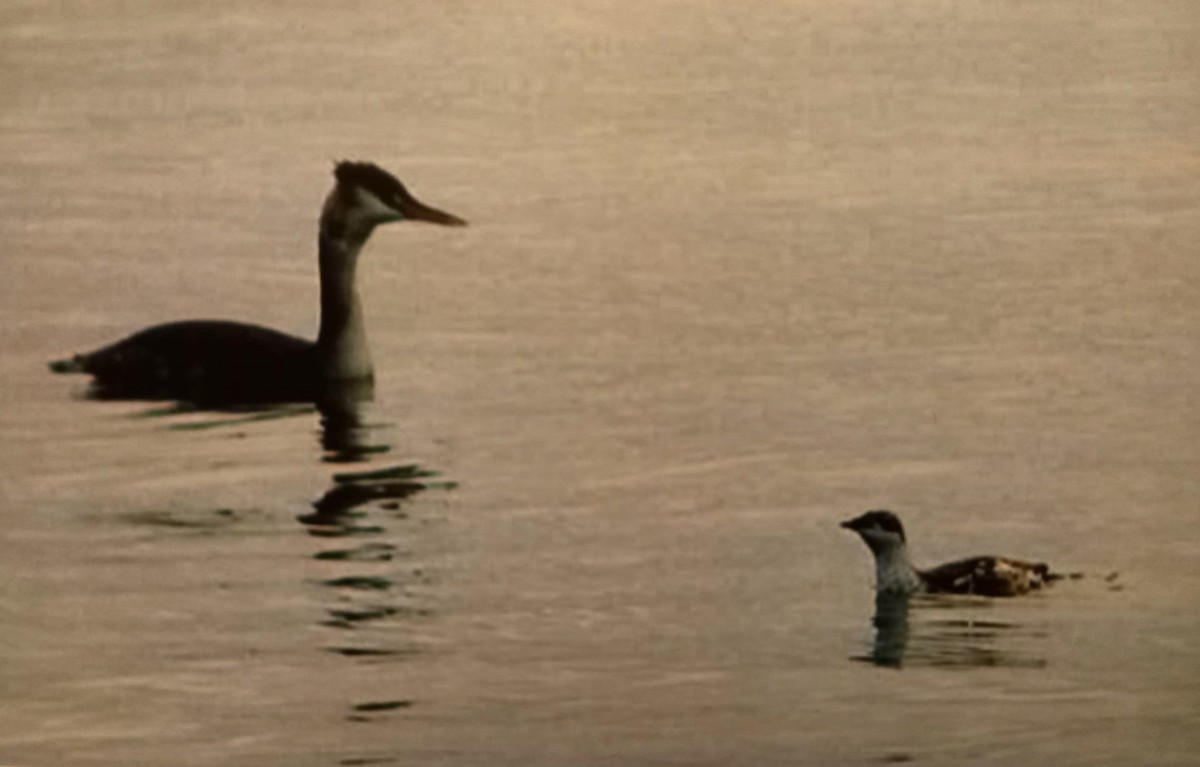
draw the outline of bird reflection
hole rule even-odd
[[[334,536],[383,532],[383,526],[363,525],[360,521],[368,515],[368,506],[373,505],[386,512],[400,515],[400,502],[430,487],[452,488],[453,483],[437,480],[438,474],[417,464],[404,464],[366,470],[334,474],[332,486],[312,504],[314,512],[298,517],[314,535]],[[390,450],[390,446],[379,440],[383,425],[370,423],[365,416],[365,408],[372,400],[371,381],[345,382],[326,387],[317,403],[321,418],[321,445],[325,452],[324,461],[334,463],[364,463]]]
[[[455,484],[437,478],[437,473],[412,464],[334,474],[332,486],[312,503],[313,512],[297,517],[312,536],[330,539],[330,544],[312,556],[325,564],[328,576],[320,583],[331,591],[333,602],[326,608],[322,626],[346,630],[360,630],[383,621],[424,616],[429,611],[414,602],[413,588],[430,583],[426,570],[412,561],[413,553],[395,542],[392,527],[410,518],[402,503],[411,496],[432,488],[451,489]],[[412,648],[396,645],[396,634],[379,635],[357,631],[353,642],[341,641],[324,649],[349,657],[375,658],[411,654]]]
[[[908,641],[910,596],[906,594],[890,592],[878,592],[876,598],[876,606],[872,621],[875,633],[869,659],[875,665],[898,668],[902,666]]]
[[[325,463],[360,464],[357,468],[333,474],[331,486],[312,502],[312,511],[296,517],[311,536],[329,539],[329,544],[312,556],[323,563],[326,576],[321,582],[333,598],[320,625],[349,632],[324,649],[344,656],[366,660],[411,654],[414,648],[396,643],[400,634],[366,630],[370,627],[425,615],[429,612],[418,604],[413,589],[430,582],[427,572],[412,561],[413,552],[398,543],[395,527],[410,519],[404,503],[413,496],[431,488],[451,489],[455,483],[440,479],[439,474],[416,463],[365,466],[391,449],[380,437],[383,425],[372,423],[365,411],[372,399],[370,381],[327,387],[317,402],[322,424],[320,439]]]
[[[310,415],[316,408],[321,424],[319,442],[323,452],[321,461],[329,463],[347,463],[362,462],[390,450],[390,446],[380,440],[384,425],[370,422],[367,417],[368,408],[373,401],[373,384],[369,379],[326,382],[314,402],[286,404],[224,404],[218,408],[206,407],[183,401],[153,406],[132,415],[137,418],[157,418],[172,419],[165,428],[172,431],[196,431],[245,426],[249,424]]]
[[[368,406],[373,400],[373,381],[367,379],[327,382],[317,397],[316,405],[321,417],[321,445],[325,454],[323,460],[332,463],[362,462],[374,455],[389,452],[390,446],[380,443],[372,443],[379,438],[374,434],[379,430],[367,422],[364,414]]]
[[[370,513],[366,506],[374,506],[396,518],[406,518],[400,502],[431,487],[452,488],[455,484],[437,479],[438,474],[414,463],[375,470],[334,474],[332,486],[312,504],[314,512],[298,517],[299,521],[308,526],[312,534],[327,537],[384,532],[383,525],[365,526],[360,523]]]
[[[954,596],[911,595],[879,592],[871,622],[873,633],[868,652],[852,659],[887,668],[920,667],[962,668],[982,667],[1043,668],[1047,663],[1035,653],[1037,640],[1045,638],[1044,632],[1021,624],[984,618],[978,614],[993,607],[988,601]]]

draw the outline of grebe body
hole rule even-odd
[[[177,399],[197,403],[311,402],[317,396],[319,376],[316,361],[316,345],[311,341],[256,325],[220,320],[193,320],[161,324],[138,332],[107,347],[50,364],[54,372],[79,372],[93,375],[92,395],[100,399]]]

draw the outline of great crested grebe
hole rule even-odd
[[[992,556],[974,557],[949,563],[927,570],[917,570],[908,558],[904,529],[898,517],[890,511],[874,510],[841,523],[842,527],[856,531],[874,554],[876,566],[876,589],[881,594],[942,593],[970,594],[993,597],[1017,596],[1038,589],[1063,576],[1050,572],[1048,565]]]
[[[417,201],[395,177],[372,163],[340,162],[334,169],[336,183],[323,205],[319,233],[320,325],[316,342],[260,326],[228,321],[202,320],[174,322],[150,327],[111,345],[50,364],[52,371],[63,373],[79,372],[93,375],[93,395],[113,399],[178,399],[196,403],[313,402],[324,388],[342,383],[370,381],[373,375],[361,303],[354,283],[359,253],[377,225],[411,219],[449,226],[466,225],[465,220]]]

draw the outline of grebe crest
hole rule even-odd
[[[321,223],[322,234],[336,241],[344,240],[363,241],[377,225],[408,220],[415,220],[450,226],[461,226],[467,223],[456,216],[425,205],[417,200],[397,178],[373,163],[342,161],[335,165],[334,174],[337,184],[328,197],[322,212]]]

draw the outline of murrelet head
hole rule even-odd
[[[872,510],[852,519],[842,522],[840,526],[857,532],[864,541],[873,552],[882,551],[905,545],[906,541],[904,529],[898,517],[892,512],[885,510]]]

